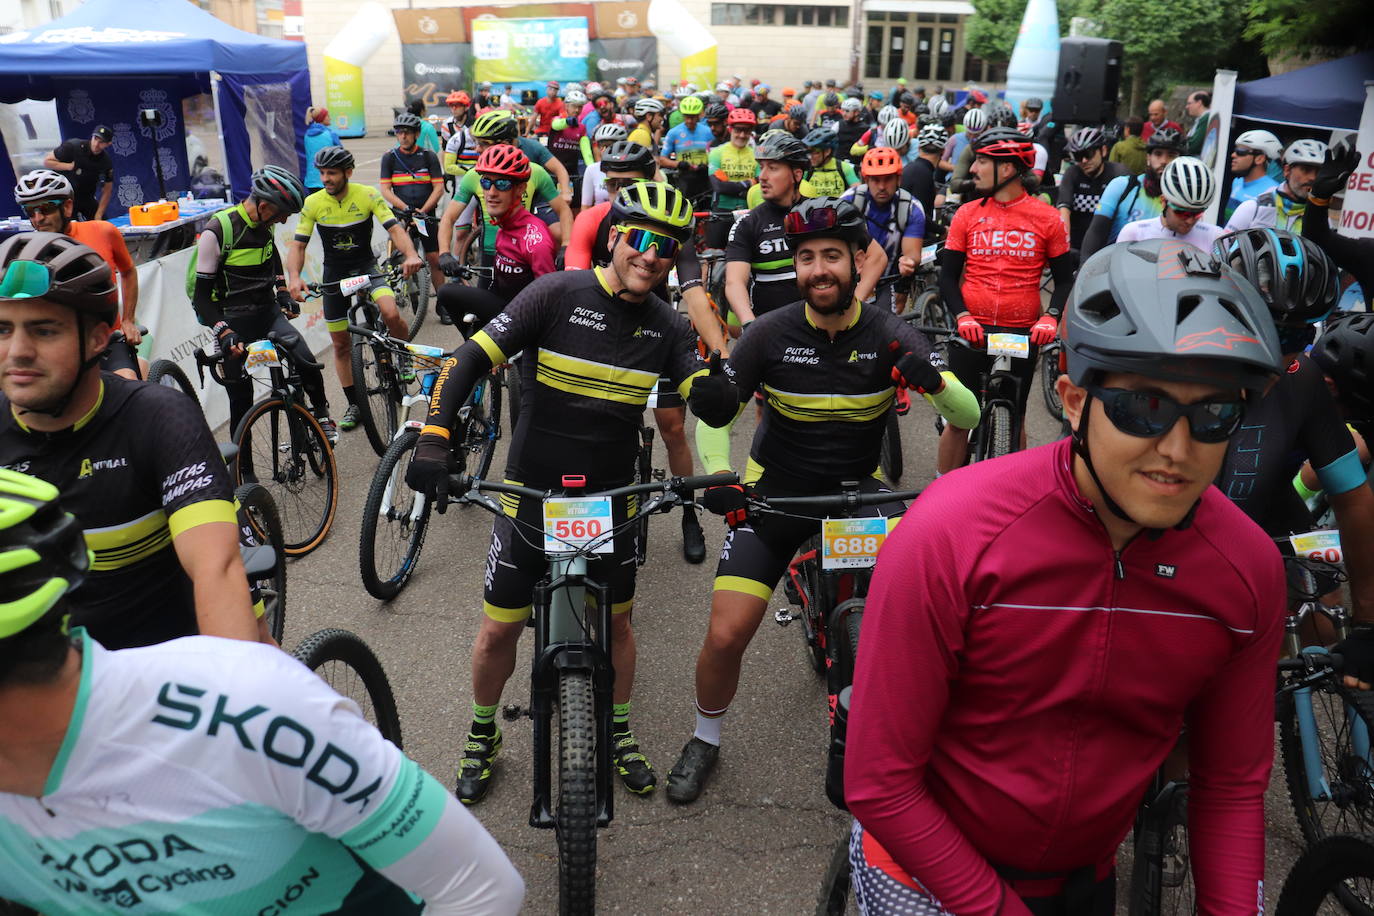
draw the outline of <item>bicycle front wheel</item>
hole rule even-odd
[[[1362,837],[1347,835],[1332,835],[1324,838],[1310,848],[1297,860],[1284,883],[1276,908],[1276,916],[1313,916],[1346,912],[1364,914],[1371,912],[1371,902],[1374,898],[1374,844]]]
[[[477,383],[466,407],[467,415],[459,430],[460,452],[468,473],[475,477],[485,478],[493,461],[497,441],[499,437],[502,405],[502,387],[495,376],[486,376]]]
[[[415,339],[427,316],[433,292],[428,264],[409,279],[406,304],[411,308],[411,314],[408,318],[410,341]]]
[[[398,748],[402,747],[401,726],[393,692],[380,662],[370,648],[361,638],[349,631],[330,627],[317,632],[306,638],[292,653],[294,657],[316,673],[338,693],[356,703],[367,721],[374,725],[384,737]]]
[[[429,501],[406,485],[405,475],[419,438],[418,430],[407,429],[387,450],[374,473],[364,509],[359,546],[361,580],[369,594],[380,600],[391,600],[404,588],[413,574],[425,537],[431,509]]]
[[[241,548],[270,546],[276,554],[276,563],[272,572],[264,577],[251,580],[256,600],[263,603],[263,617],[273,638],[280,644],[283,639],[286,589],[286,554],[283,530],[276,506],[268,490],[260,484],[250,483],[238,487],[234,493]]]
[[[596,744],[595,702],[591,672],[565,669],[560,675],[558,720],[559,734],[559,760],[558,795],[555,818],[559,857],[559,883],[560,915],[590,914],[595,911],[595,876],[597,855]]]
[[[180,391],[189,397],[199,405],[199,401],[194,388],[186,375],[176,363],[167,359],[159,359],[153,361],[149,366],[146,382],[153,384],[160,384]]]
[[[850,860],[850,836],[847,831],[833,849],[830,861],[823,879],[816,910],[816,916],[844,916],[849,910],[852,880],[852,870]]]
[[[1346,687],[1335,674],[1305,692],[1283,694],[1279,700],[1280,748],[1289,795],[1304,839],[1312,845],[1326,836],[1343,833],[1366,834],[1374,832],[1374,770],[1371,766],[1370,737],[1374,722],[1374,697]],[[1305,744],[1299,722],[1299,706],[1310,706],[1314,727],[1315,747]]]
[[[241,420],[233,440],[239,451],[234,466],[235,484],[260,483],[268,490],[280,516],[287,556],[302,556],[319,547],[331,529],[337,504],[338,479],[334,453],[317,419],[300,404],[271,399],[256,403]]]
[[[1143,823],[1136,832],[1133,850],[1132,875],[1128,911],[1131,916],[1189,916],[1196,913],[1196,896],[1192,878],[1187,815],[1188,786],[1179,783],[1165,798],[1155,799],[1142,815]]]
[[[403,393],[396,366],[396,356],[383,346],[359,343],[356,339],[352,345],[351,360],[356,399],[360,420],[370,444],[378,456],[385,453],[397,424],[397,418]]]
[[[904,468],[900,429],[897,412],[889,409],[885,428],[880,445],[880,465],[885,481],[895,484],[900,481]]]
[[[1013,425],[1011,411],[1007,405],[997,404],[990,407],[984,421],[983,436],[984,450],[983,459],[1000,457],[1009,454],[1013,451],[1012,430]]]

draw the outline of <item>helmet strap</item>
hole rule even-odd
[[[1021,170],[1013,169],[1012,175],[1006,179],[996,183],[983,199],[980,205],[985,206],[987,202],[995,197],[997,193],[1004,188],[1012,184],[1021,180],[1023,173]],[[994,170],[999,163],[999,160],[994,159]]]

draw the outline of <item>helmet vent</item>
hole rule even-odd
[[[1176,325],[1181,326],[1201,304],[1201,297],[1194,295],[1187,295],[1178,297],[1177,304],[1177,310]]]

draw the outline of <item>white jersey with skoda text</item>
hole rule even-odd
[[[1153,217],[1129,223],[1121,230],[1116,242],[1124,242],[1157,239],[1177,240],[1194,246],[1205,252],[1210,252],[1216,239],[1226,234],[1226,230],[1216,225],[1199,221],[1187,234],[1180,235],[1170,230],[1164,225],[1161,217]]]

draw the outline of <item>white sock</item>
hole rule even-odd
[[[721,742],[721,720],[727,709],[703,711],[698,703],[696,717],[696,725],[694,736],[712,745],[719,746]]]

